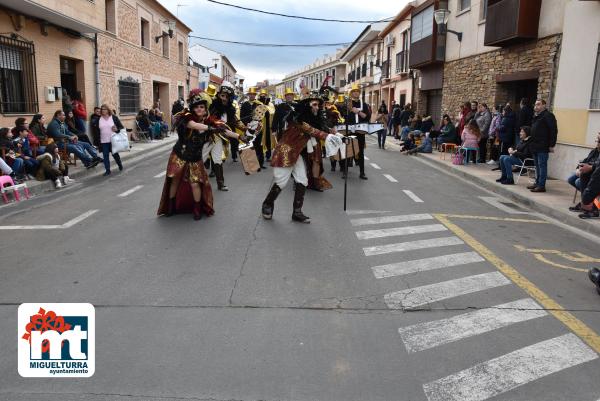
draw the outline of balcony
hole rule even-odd
[[[484,42],[485,46],[496,46],[505,47],[525,41],[537,38],[539,25],[541,4],[542,0],[488,0]]]
[[[396,71],[395,69],[396,74],[401,74],[408,73],[409,71],[409,52],[407,49],[396,54]]]
[[[435,32],[434,34],[420,40],[411,44],[411,50],[408,58],[410,68],[421,68],[429,65],[440,64],[444,62],[445,58],[445,35],[439,35]]]
[[[381,68],[381,79],[385,79],[390,78],[390,64],[388,60],[387,60],[383,62]]]

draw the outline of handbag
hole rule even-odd
[[[457,165],[462,165],[464,161],[464,154],[460,152],[456,152],[451,156],[452,164]]]
[[[123,151],[129,150],[129,142],[126,129],[123,129],[118,132],[113,134],[111,137],[111,150],[113,154]]]

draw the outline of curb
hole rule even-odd
[[[434,158],[424,157],[417,154],[416,159],[443,173],[460,177],[465,179],[468,183],[473,184],[486,189],[518,203],[528,209],[532,211],[538,212],[554,219],[558,222],[578,229],[593,235],[600,236],[600,225],[593,221],[580,219],[577,214],[550,207],[518,193],[508,190],[505,186],[485,180],[466,171],[454,168],[450,168],[444,163]],[[386,141],[386,148],[390,148],[399,151],[399,146],[392,142],[388,142],[389,136]]]
[[[126,152],[121,152],[121,158],[123,162],[127,162],[134,164],[148,158],[156,155],[172,147],[175,141],[176,140],[170,140],[171,136],[159,144],[144,151],[134,153]],[[55,192],[56,190],[53,183],[49,180],[41,181],[33,180],[27,182],[27,187],[31,196],[40,195],[49,192]],[[86,169],[78,169],[68,176],[74,179],[85,179],[103,175],[103,169],[99,172],[96,168]],[[111,167],[116,167],[114,160],[111,160]],[[79,165],[82,165],[80,160]]]

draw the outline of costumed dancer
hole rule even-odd
[[[264,161],[269,162],[271,158],[272,150],[276,143],[276,139],[273,137],[271,129],[273,117],[275,112],[275,108],[269,97],[266,89],[260,89],[258,100],[268,108],[261,123],[262,127],[261,147],[260,148],[264,156],[258,160],[261,165],[261,168],[264,168]]]
[[[306,151],[307,144],[311,138],[326,139],[329,134],[314,127],[320,123],[319,111],[324,101],[316,94],[312,94],[298,103],[287,115],[285,119],[287,126],[279,139],[274,151],[271,165],[274,169],[274,182],[262,205],[262,214],[264,219],[268,220],[272,219],[275,201],[292,176],[295,182],[295,191],[293,205],[292,221],[304,223],[310,223],[310,218],[302,213],[302,209],[308,178],[304,161],[301,157],[301,153]]]
[[[349,103],[350,110],[347,110],[346,118],[349,124],[353,124],[368,123],[370,118],[368,105],[361,99],[361,91],[358,84],[352,84],[350,92],[350,96],[351,98]],[[359,178],[365,180],[369,179],[365,176],[364,155],[364,151],[366,143],[365,134],[364,132],[357,131],[356,133],[359,149],[358,155],[354,156],[359,166],[360,172]]]
[[[345,99],[343,94],[339,94],[335,100],[335,104],[330,102],[325,102],[324,107],[326,123],[329,129],[333,128],[337,125],[344,123],[344,119],[340,110],[342,106],[345,111]],[[336,171],[337,162],[334,155],[330,157],[331,170],[332,172]]]
[[[203,151],[203,160],[207,160],[209,156],[211,157],[219,191],[227,191],[229,190],[225,183],[222,162],[227,158],[229,139],[239,141],[239,135],[231,131],[238,129],[245,133],[246,127],[236,116],[236,110],[233,104],[233,97],[235,93],[233,85],[225,81],[220,87],[215,100],[210,107],[210,115],[216,119],[221,121],[228,126],[228,132],[224,135],[213,135],[211,141],[204,146]]]
[[[247,125],[253,120],[254,110],[261,102],[256,99],[257,93],[256,87],[249,87],[247,94],[248,99],[241,104],[240,113],[240,118],[243,124]],[[265,169],[264,162],[264,155],[262,143],[262,122],[261,122],[256,132],[255,138],[253,142],[254,148],[259,164],[259,171]]]
[[[214,102],[216,95],[217,91],[217,87],[212,83],[209,83],[205,91],[206,93],[210,96],[211,102]],[[212,160],[209,159],[204,161],[204,165],[206,169],[210,169],[209,177],[215,177]]]
[[[211,97],[200,89],[193,89],[188,98],[188,108],[175,115],[175,127],[178,134],[178,139],[169,158],[166,176],[159,208],[157,214],[169,217],[176,213],[187,213],[192,212],[194,220],[199,220],[203,213],[209,216],[214,214],[212,189],[202,159],[202,148],[211,135],[218,129],[208,116],[208,109],[211,103]]]

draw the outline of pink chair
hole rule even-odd
[[[5,204],[10,203],[7,196],[7,192],[11,190],[13,191],[13,194],[16,201],[20,201],[19,189],[23,189],[26,199],[29,199],[29,192],[26,183],[20,184],[15,184],[11,177],[7,175],[2,175],[0,178],[0,191]]]

